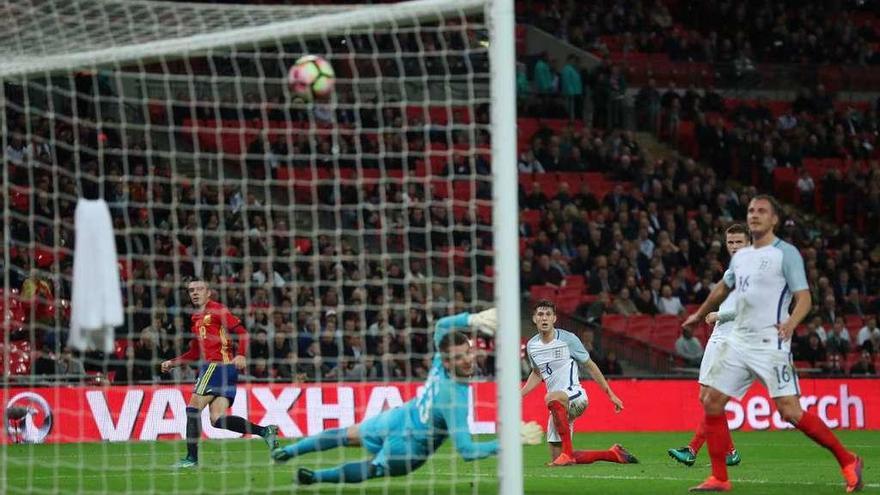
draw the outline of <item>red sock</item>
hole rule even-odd
[[[561,402],[554,400],[549,403],[548,406],[556,429],[560,437],[562,445],[562,452],[570,456],[574,455],[569,427],[568,414],[566,409]]]
[[[712,475],[719,481],[728,481],[726,459],[725,458],[729,448],[732,443],[727,422],[726,413],[718,415],[711,415],[707,414],[705,417],[705,434],[708,451],[711,459],[712,471]]]
[[[692,439],[688,445],[692,452],[696,455],[704,444],[706,438],[705,433],[705,420],[701,419],[699,423]]]
[[[840,442],[834,434],[815,414],[805,411],[795,426],[815,442],[829,450],[833,453],[841,467],[843,467],[853,462],[855,458]]]
[[[599,461],[604,461],[618,463],[620,462],[616,454],[610,450],[603,450],[601,451],[573,451],[573,457],[577,464],[590,464]]]

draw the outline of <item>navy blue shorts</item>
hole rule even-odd
[[[199,375],[193,390],[195,394],[207,396],[224,397],[229,398],[230,405],[235,400],[238,372],[234,364],[211,363],[201,365]]]

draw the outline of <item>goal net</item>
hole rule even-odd
[[[4,31],[0,36],[0,122],[2,126],[2,328],[3,413],[1,493],[248,493],[290,489],[297,468],[320,469],[371,457],[376,449],[334,448],[275,465],[263,440],[213,426],[208,407],[202,410],[198,468],[184,471],[171,466],[185,454],[186,409],[200,370],[196,362],[164,373],[159,364],[184,352],[191,339],[192,304],[185,285],[194,278],[208,281],[214,297],[247,327],[251,345],[228,413],[260,425],[278,425],[281,446],[324,431],[351,426],[418,396],[432,365],[434,325],[441,317],[501,305],[501,324],[513,329],[494,338],[469,333],[477,358],[466,407],[469,433],[484,441],[502,431],[501,457],[467,464],[448,441],[422,467],[405,477],[382,477],[361,485],[320,485],[320,493],[422,493],[519,491],[520,466],[518,440],[518,281],[516,257],[515,113],[498,121],[513,100],[512,9],[493,23],[487,1],[422,1],[384,5],[246,6],[124,0],[0,0]],[[114,330],[111,352],[69,348],[76,202],[82,197],[107,201],[115,240],[125,322]],[[287,71],[305,54],[322,56],[334,67],[336,88],[329,99],[307,102],[290,91]]]

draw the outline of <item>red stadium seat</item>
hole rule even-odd
[[[648,315],[634,315],[629,317],[626,334],[634,339],[649,343],[655,326],[654,318]]]
[[[778,167],[773,170],[773,184],[774,190],[778,196],[790,202],[794,202],[795,196],[797,177],[797,170],[793,168],[782,167]]]
[[[628,320],[626,316],[615,314],[607,314],[602,316],[602,328],[616,334],[625,335],[627,331],[628,324]]]
[[[557,296],[556,301],[557,307],[559,312],[565,314],[572,314],[577,308],[580,303],[580,294],[561,294]]]
[[[536,301],[542,299],[555,299],[557,291],[556,287],[552,286],[542,285],[532,285],[529,290],[531,299]]]
[[[533,234],[536,234],[540,226],[541,218],[541,210],[530,210],[526,209],[521,212],[523,221],[531,227]]]
[[[583,275],[570,275],[565,277],[565,288],[576,288],[579,292],[583,292],[586,286],[585,279]]]

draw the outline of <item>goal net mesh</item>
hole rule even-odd
[[[188,279],[202,277],[249,331],[248,370],[241,372],[235,401],[228,412],[262,425],[278,424],[283,445],[323,430],[352,425],[415,396],[426,378],[433,354],[432,325],[443,316],[493,305],[488,29],[478,2],[424,2],[425,8],[393,6],[238,6],[114,0],[0,0],[4,29],[0,36],[0,118],[2,122],[2,265],[3,470],[0,491],[7,493],[79,493],[238,492],[288,490],[296,467],[327,467],[371,455],[355,449],[330,450],[274,466],[263,441],[212,427],[207,408],[203,411],[199,469],[191,473],[170,468],[184,454],[185,410],[199,369],[193,364],[162,373],[158,364],[187,350],[193,309],[185,289]],[[103,197],[112,216],[125,319],[115,331],[113,352],[79,351],[68,348],[76,199]],[[324,492],[415,493],[473,491],[495,475],[495,462],[465,463],[448,442],[425,466],[406,478],[385,478],[357,487],[326,485]],[[478,366],[468,406],[470,433],[495,433],[494,342],[473,334]],[[336,90],[328,100],[308,103],[290,92],[287,77],[290,66],[305,53],[325,57],[336,71]]]

